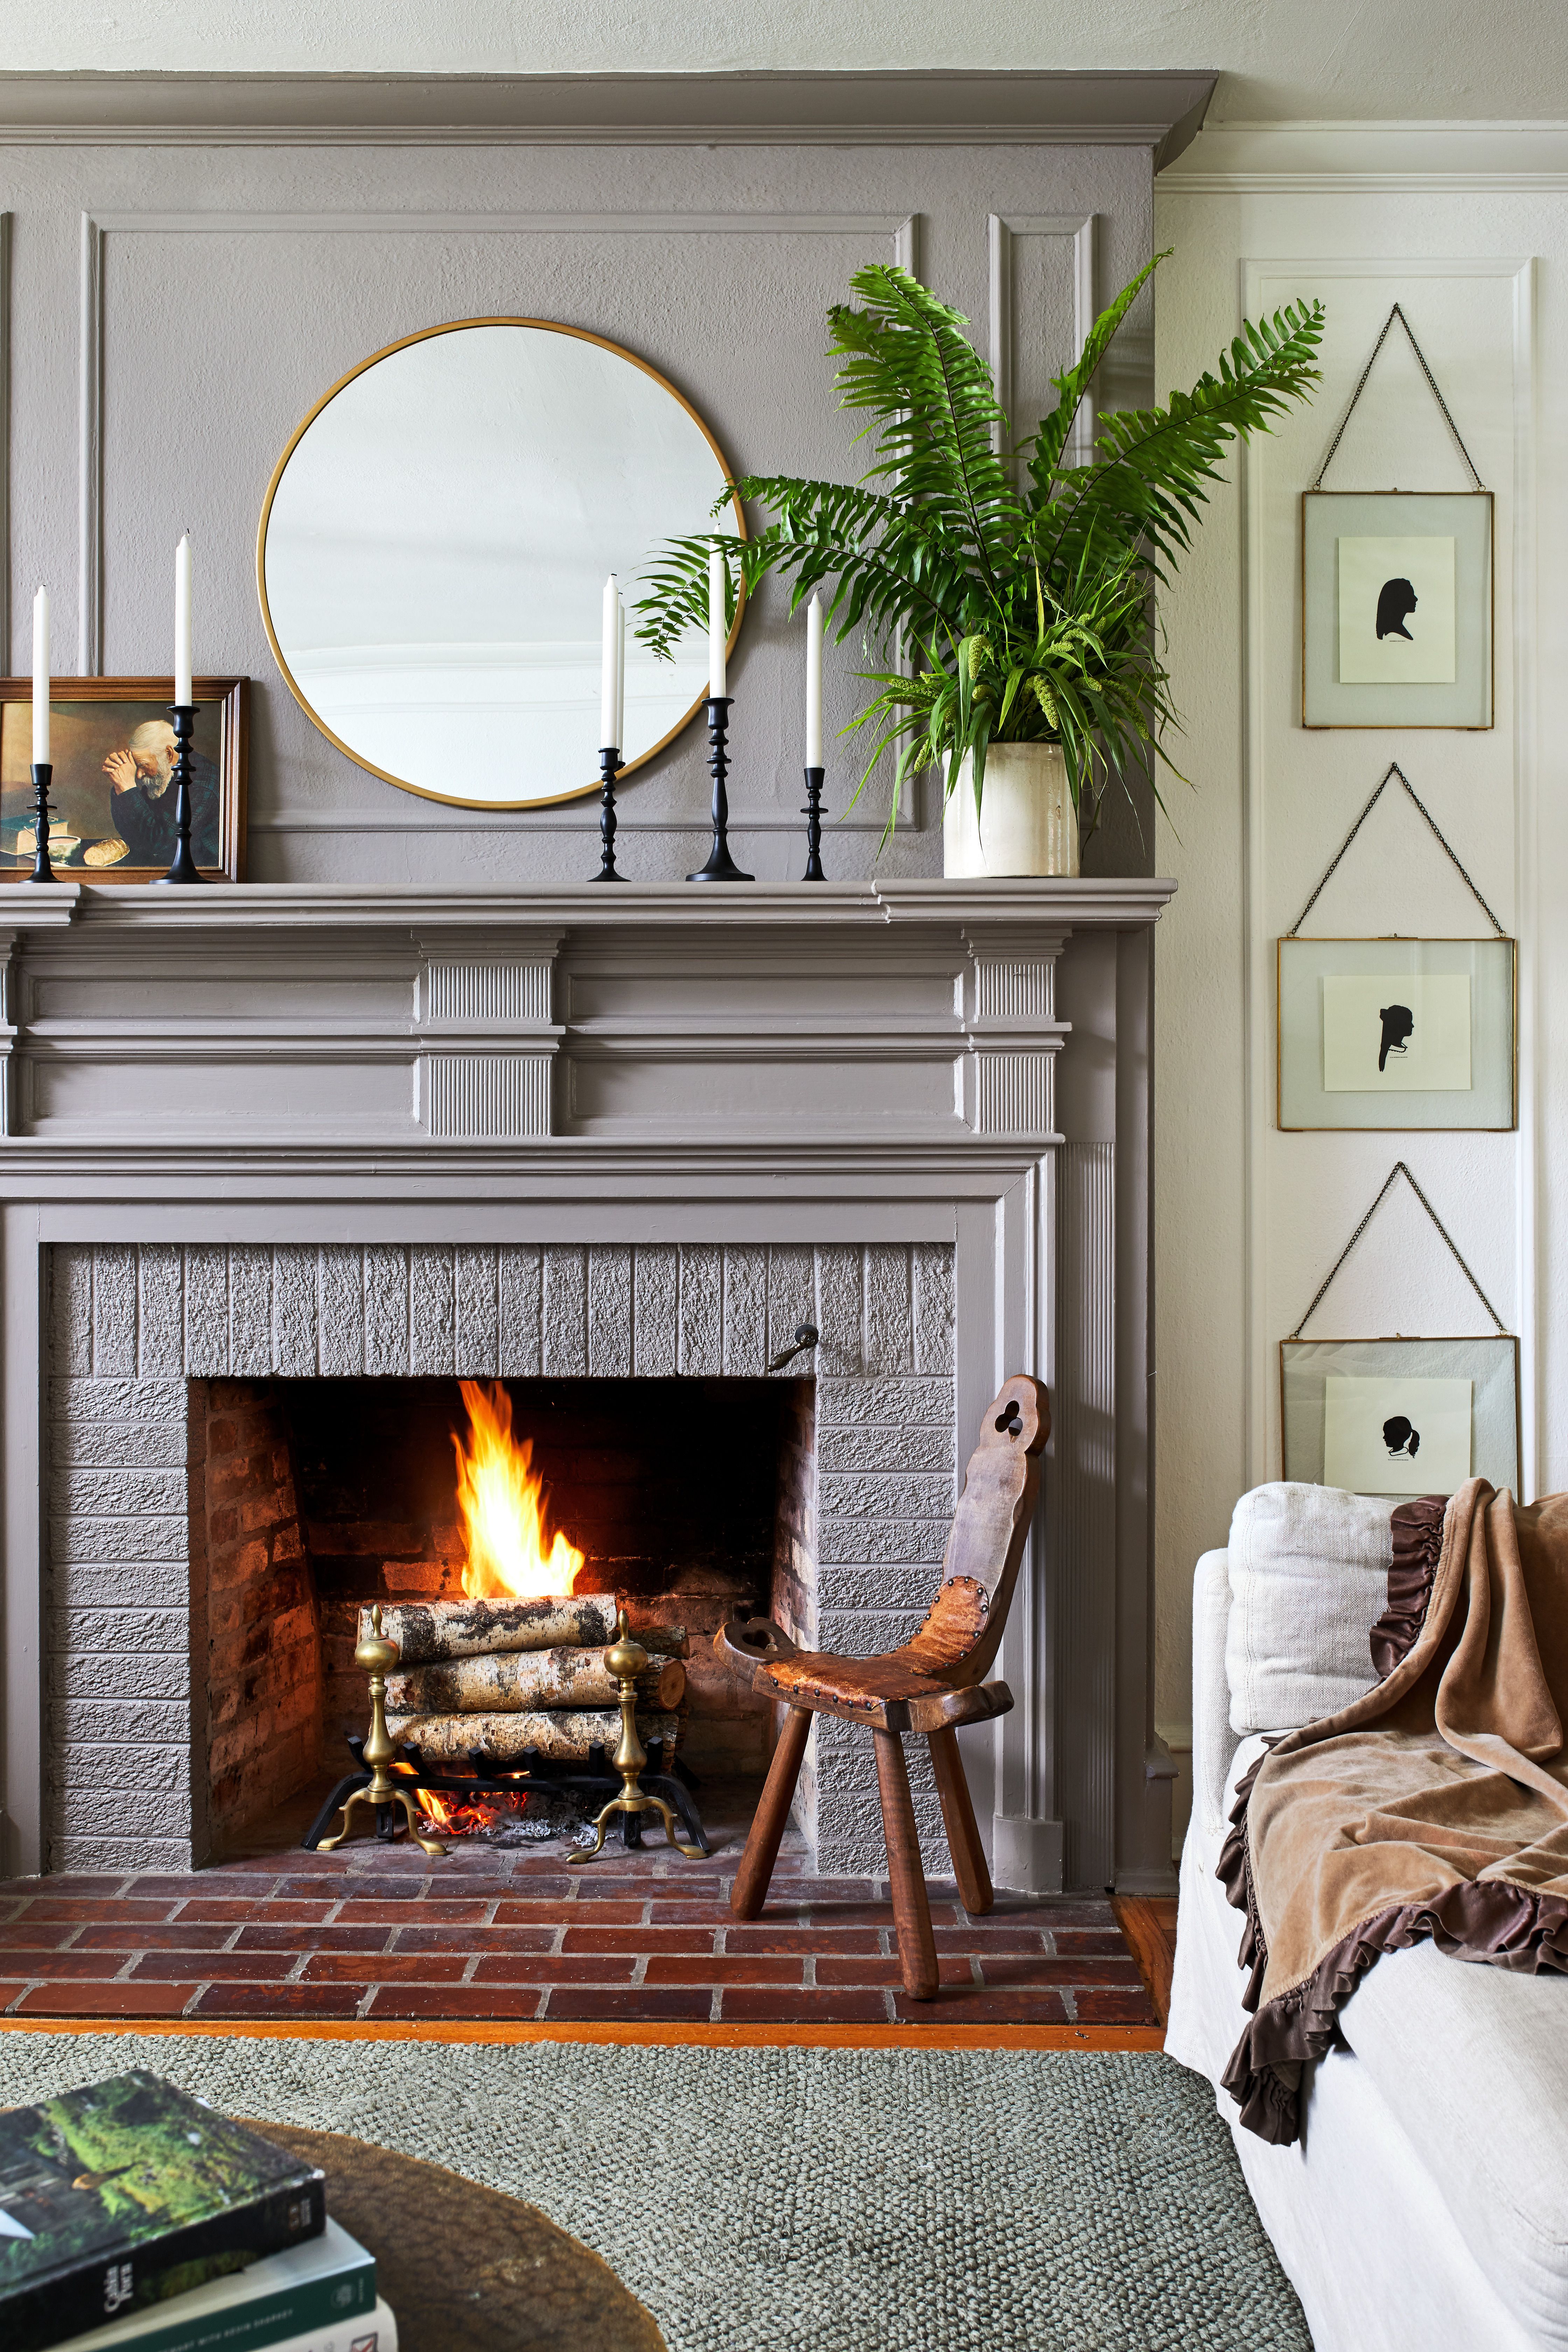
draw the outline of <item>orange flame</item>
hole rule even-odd
[[[459,1384],[470,1423],[467,1444],[461,1432],[452,1433],[458,1465],[458,1501],[469,1553],[463,1575],[464,1592],[470,1598],[533,1598],[571,1594],[586,1558],[558,1531],[549,1535],[543,1513],[543,1482],[531,1469],[531,1442],[512,1437],[510,1395],[497,1382],[487,1389],[467,1380]]]
[[[416,1792],[416,1801],[431,1825],[447,1835],[461,1836],[481,1832],[506,1820],[513,1819],[526,1809],[528,1796],[522,1791],[508,1792],[468,1803],[434,1790],[421,1790]]]

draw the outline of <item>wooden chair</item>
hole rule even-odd
[[[941,1584],[921,1629],[901,1649],[868,1660],[799,1650],[772,1620],[731,1621],[714,1636],[714,1650],[733,1667],[750,1671],[752,1690],[789,1705],[731,1896],[731,1909],[740,1919],[755,1919],[763,1907],[815,1713],[867,1725],[872,1732],[901,1971],[910,1997],[930,2000],[938,1990],[938,1969],[902,1741],[905,1730],[927,1735],[954,1873],[965,1909],[973,1916],[989,1911],[994,1897],[960,1759],[956,1728],[1005,1714],[1015,1702],[1005,1683],[983,1681],[999,1646],[1039,1486],[1039,1457],[1050,1429],[1048,1391],[1029,1375],[1010,1379],[985,1412],[947,1543]]]

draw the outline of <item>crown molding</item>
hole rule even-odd
[[[1078,73],[931,71],[498,76],[100,74],[0,74],[0,144],[1115,144],[1150,147],[1158,170],[1181,153],[1202,124],[1217,77],[1205,72]]]
[[[1366,189],[1370,191],[1550,191],[1568,186],[1568,122],[1301,121],[1284,123],[1226,121],[1203,129],[1162,181],[1170,192],[1216,194]]]

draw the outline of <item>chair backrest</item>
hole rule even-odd
[[[1041,1454],[1051,1431],[1048,1391],[1029,1375],[1010,1378],[984,1412],[945,1550],[942,1581],[923,1634],[936,1634],[942,1620],[963,1644],[947,1667],[949,1677],[956,1685],[982,1681],[998,1650],[1038,1494]]]

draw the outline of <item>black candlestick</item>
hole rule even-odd
[[[29,883],[53,883],[58,879],[48,856],[49,809],[48,794],[52,777],[52,762],[34,762],[30,769],[36,793],[36,851],[33,869],[26,878]]]
[[[616,825],[615,781],[622,763],[619,747],[602,747],[599,752],[603,776],[601,800],[601,869],[591,880],[597,882],[620,882],[626,879],[616,869],[614,846]]]
[[[807,882],[826,880],[820,856],[822,811],[820,803],[826,768],[808,766],[804,770],[809,803],[802,813],[807,816],[808,859],[803,879]]]
[[[174,856],[167,874],[158,878],[159,884],[182,886],[204,883],[205,878],[198,869],[191,850],[192,811],[189,772],[189,744],[195,723],[195,707],[194,703],[169,706],[176,743],[174,770],[176,847]]]
[[[686,878],[692,882],[737,882],[755,878],[737,866],[731,856],[727,840],[728,808],[725,781],[728,764],[726,740],[728,714],[733,698],[710,696],[705,704],[710,735],[710,767],[714,779],[711,814],[714,842],[705,866]]]

